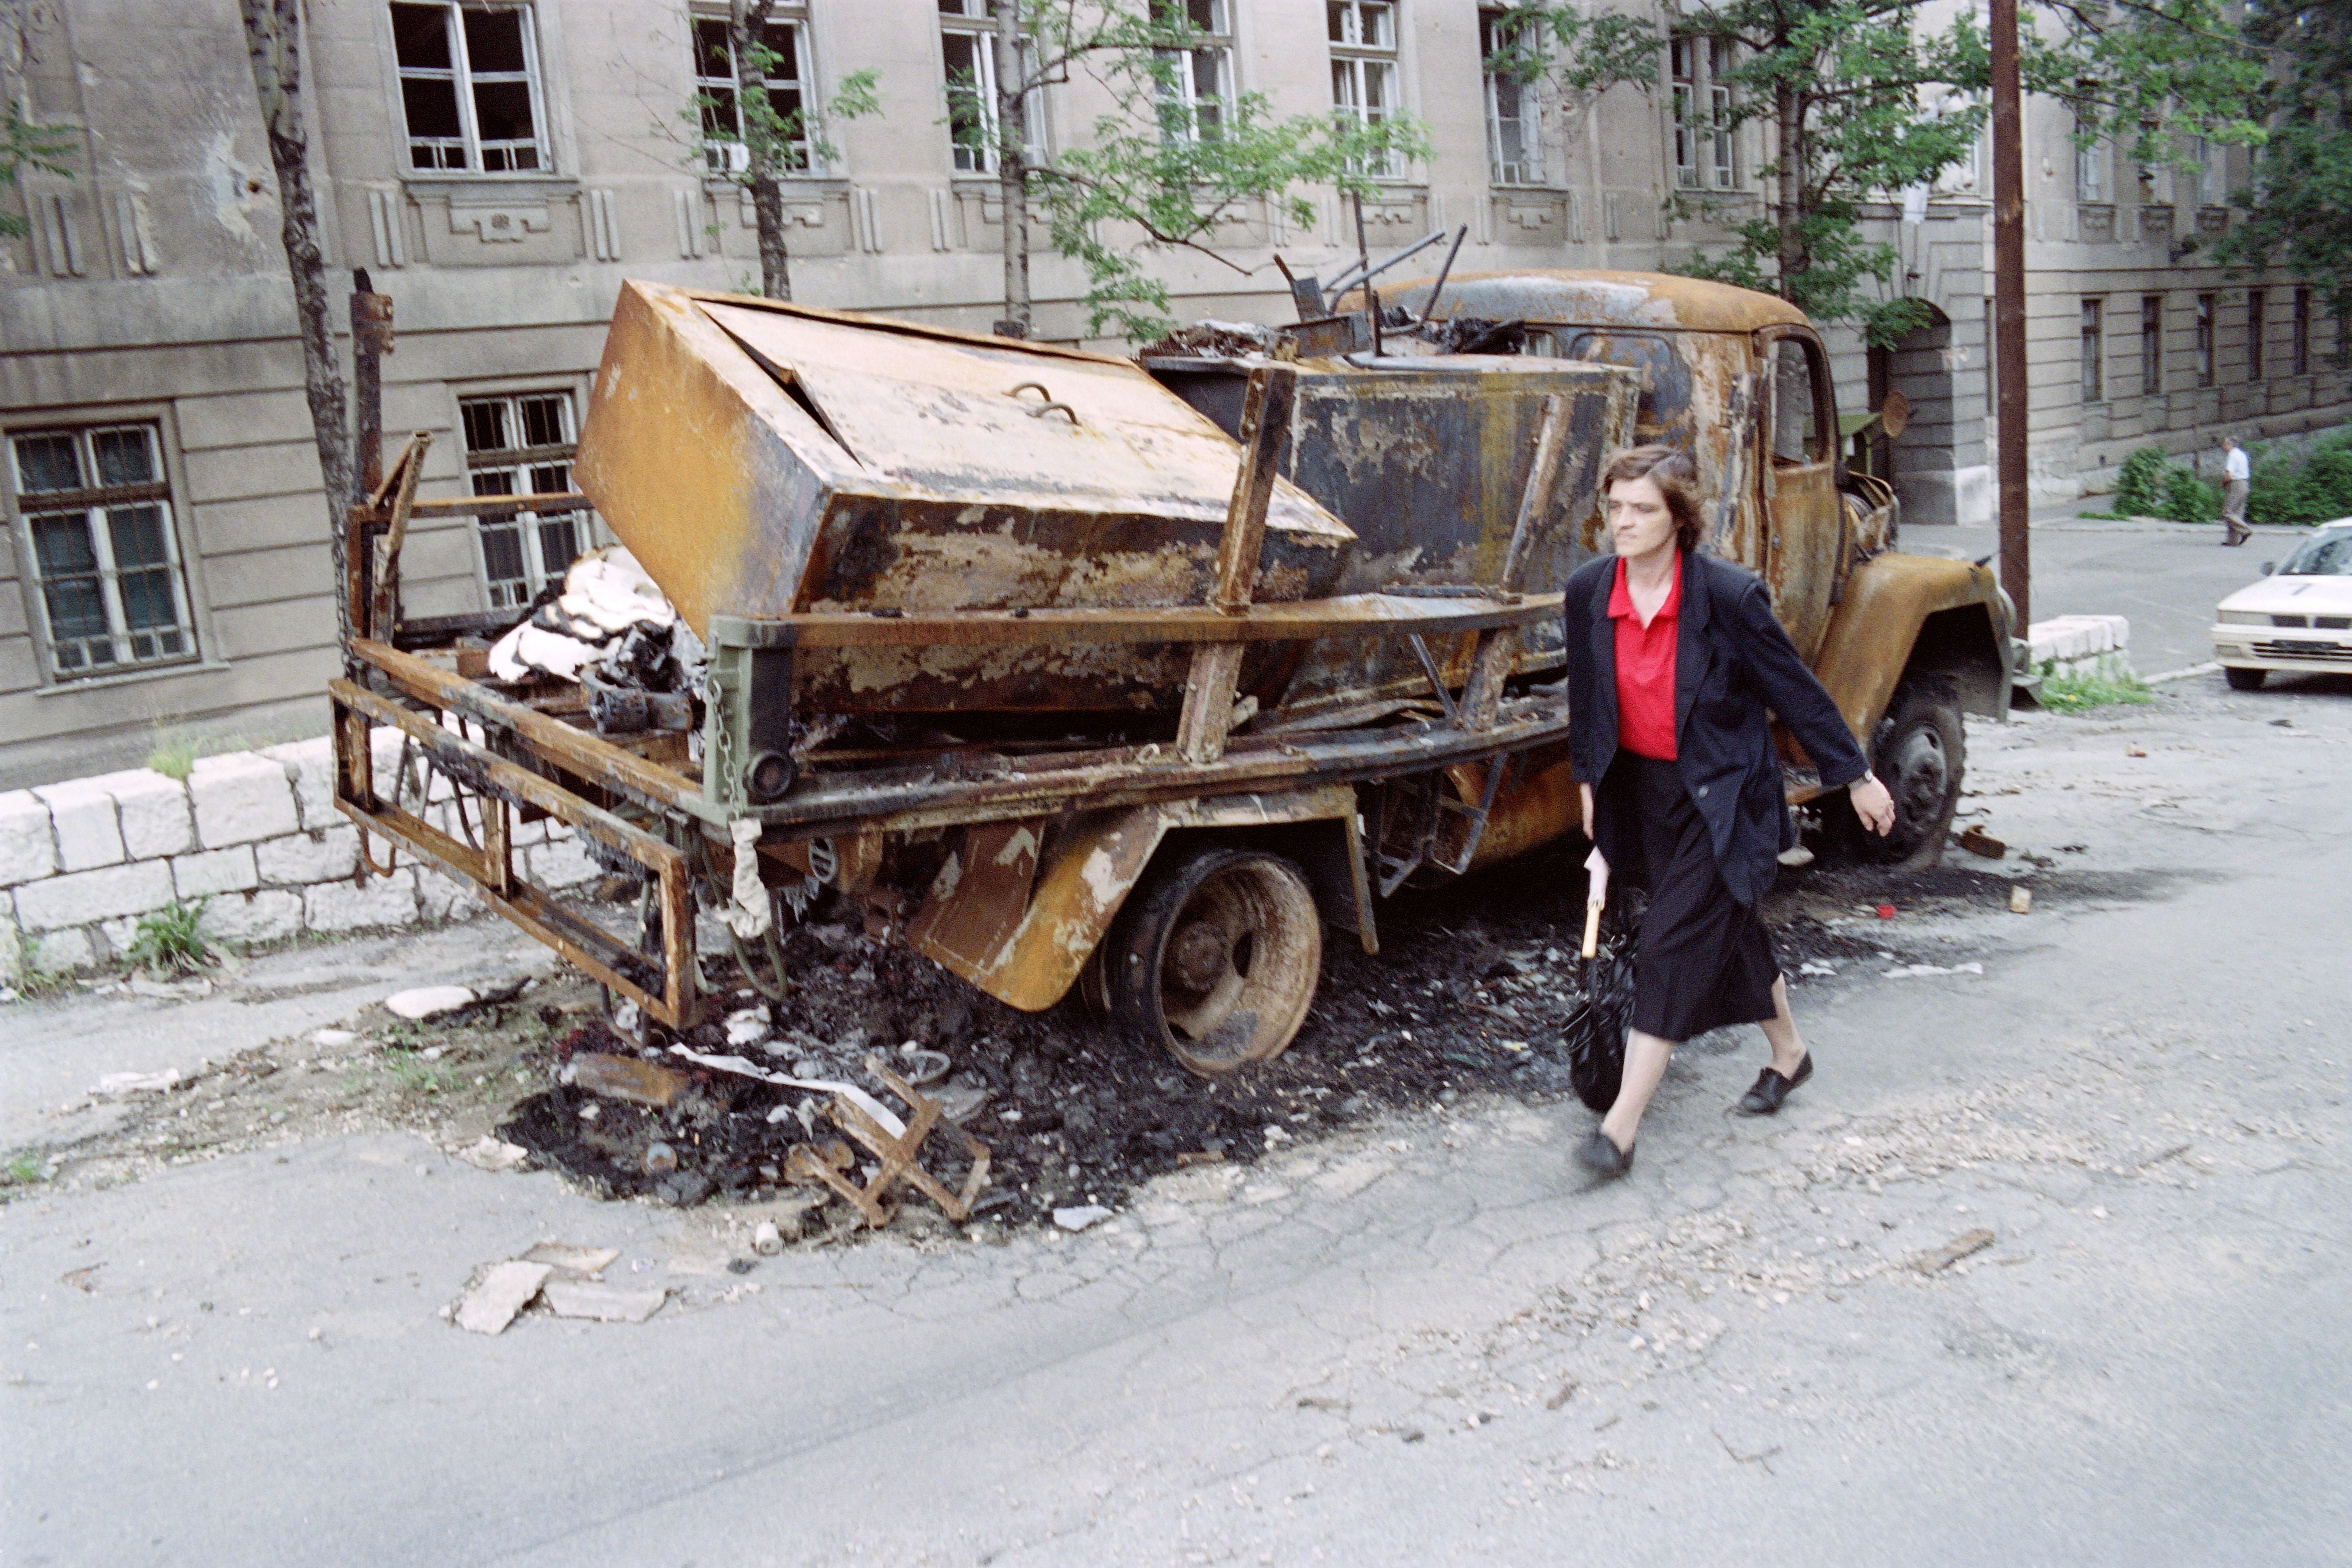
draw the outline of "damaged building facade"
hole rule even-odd
[[[4,199],[30,232],[0,241],[0,788],[135,764],[163,742],[205,735],[261,744],[319,732],[336,662],[329,552],[268,164],[235,5],[225,0],[49,0],[31,7],[7,89],[37,121],[76,129],[70,178],[33,172]],[[634,0],[315,0],[306,38],[314,165],[330,265],[365,268],[395,303],[398,348],[384,367],[386,428],[434,434],[421,494],[562,491],[613,303],[625,277],[749,291],[759,275],[752,210],[694,131],[694,95],[726,79],[721,7]],[[1375,249],[1466,226],[1461,268],[1669,267],[1761,206],[1762,132],[1711,130],[1710,48],[1675,47],[1653,94],[1622,88],[1571,115],[1483,71],[1497,12],[1468,0],[1183,0],[1205,37],[1187,79],[1206,98],[1263,92],[1278,114],[1409,112],[1428,124],[1434,155],[1389,176],[1363,216]],[[2231,276],[2182,260],[2181,241],[2226,227],[2242,168],[2217,152],[2203,176],[2142,175],[2117,148],[2076,153],[2058,106],[2034,105],[2027,153],[2033,471],[2046,497],[2073,496],[2145,443],[2185,452],[2345,422],[2352,391],[2329,361],[2342,331],[2291,278]],[[786,193],[796,297],[982,331],[1002,313],[1001,211],[988,159],[957,144],[958,87],[986,68],[987,0],[788,0],[776,5],[777,100],[814,109],[848,71],[877,71],[880,113],[827,126]],[[1830,331],[1842,406],[1866,409],[1899,390],[1913,409],[1893,468],[1911,523],[1978,520],[1989,510],[1988,179],[1980,162],[1872,218],[1904,256],[1902,288],[1936,305],[1937,323],[1889,353]],[[425,616],[523,605],[604,531],[588,513],[420,526],[404,563],[409,610]],[[1289,305],[1272,256],[1328,277],[1355,247],[1353,216],[1330,198],[1311,227],[1261,209],[1225,226],[1216,260],[1167,258],[1180,315],[1286,321]],[[1034,265],[1041,336],[1084,342],[1076,268],[1041,249]],[[1038,137],[1073,141],[1109,105],[1082,74],[1048,93]],[[1709,199],[1715,225],[1676,216],[1676,197]]]

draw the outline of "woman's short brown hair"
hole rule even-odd
[[[1622,451],[1607,462],[1601,475],[1601,489],[1604,501],[1610,489],[1617,482],[1647,479],[1658,487],[1675,523],[1677,550],[1685,552],[1697,549],[1703,528],[1696,495],[1696,475],[1695,462],[1685,450],[1655,443]]]

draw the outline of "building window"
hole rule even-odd
[[[2220,205],[2220,174],[2213,163],[2213,153],[2208,140],[2197,137],[2194,141],[2194,197],[2200,207]]]
[[[2108,201],[2107,184],[2108,148],[2103,142],[2094,140],[2087,145],[2078,145],[2075,153],[2077,195],[2080,202],[2095,204]],[[2084,134],[2086,129],[2079,121],[2076,128],[2077,135]]]
[[[994,49],[996,32],[992,0],[938,0],[941,19],[943,71],[955,171],[960,174],[992,174],[999,171],[998,79]],[[1045,162],[1039,100],[1033,95],[1024,107],[1025,157],[1032,165]],[[1026,41],[1018,46],[1022,71],[1028,74],[1031,58]]]
[[[2143,296],[2140,320],[2142,388],[2143,395],[2156,395],[2162,392],[2162,351],[2163,296]]]
[[[2081,300],[2081,381],[2082,401],[2087,405],[2105,401],[2103,370],[2103,301],[2095,298]]]
[[[1489,142],[1490,181],[1496,185],[1540,185],[1544,179],[1540,133],[1540,112],[1529,87],[1491,68],[1496,57],[1525,39],[1517,35],[1533,23],[1509,27],[1501,11],[1483,10],[1479,16],[1481,58],[1489,63],[1484,77],[1486,118]]]
[[[1396,5],[1391,0],[1326,0],[1334,110],[1339,116],[1368,128],[1389,121],[1399,112]],[[1377,177],[1394,177],[1400,173],[1391,158],[1381,158],[1364,171]]]
[[[471,490],[475,496],[560,493],[572,489],[571,467],[576,446],[571,395],[563,391],[463,398],[459,405]],[[510,518],[477,520],[489,607],[518,610],[530,605],[546,584],[559,579],[584,546],[588,514],[572,511],[557,514],[521,513]]]
[[[1163,132],[1176,137],[1213,137],[1227,121],[1234,94],[1233,66],[1234,46],[1231,17],[1231,0],[1153,0],[1154,16],[1163,23],[1181,23],[1192,34],[1189,47],[1160,52],[1165,70],[1161,83]]]
[[[2297,288],[2292,296],[2290,353],[2291,374],[2300,377],[2310,374],[2310,344],[2311,341],[2310,292],[2309,288]]]
[[[2247,349],[2248,381],[2258,382],[2264,378],[2267,322],[2266,314],[2266,292],[2262,289],[2249,289],[2247,299],[2248,344]]]
[[[531,11],[525,5],[458,5],[446,0],[397,0],[390,6],[412,170],[439,172],[524,173],[548,169]]]
[[[708,169],[718,174],[742,173],[749,163],[738,97],[738,68],[729,24],[724,18],[695,17],[692,22],[695,78]],[[762,41],[775,58],[763,79],[763,90],[776,115],[798,132],[781,156],[785,172],[806,173],[812,167],[804,25],[798,17],[779,17],[767,22]]]
[[[1731,66],[1731,41],[1717,37],[1681,37],[1669,43],[1676,184],[1682,188],[1727,190],[1735,184],[1730,89],[1726,79]]]
[[[2196,326],[2195,347],[2198,387],[2204,388],[2213,386],[2216,377],[2215,353],[2215,318],[2216,296],[2209,292],[2196,296]]]
[[[61,679],[192,659],[196,651],[157,426],[150,423],[18,432],[10,438],[15,500],[40,588],[51,669]]]

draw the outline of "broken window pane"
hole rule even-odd
[[[514,10],[490,11],[469,8],[461,12],[469,66],[476,74],[505,72],[521,73],[527,69],[520,13]]]
[[[16,437],[15,444],[17,469],[17,487],[20,492],[84,489],[78,444],[70,435],[46,434]]]
[[[450,53],[446,8],[440,5],[394,3],[391,7],[396,58],[400,68],[446,70],[454,68]]]

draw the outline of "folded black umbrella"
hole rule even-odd
[[[1630,922],[1617,920],[1605,938],[1601,931],[1606,885],[1596,878],[1595,896],[1589,901],[1580,953],[1583,994],[1563,1026],[1561,1045],[1572,1086],[1585,1106],[1603,1113],[1612,1106],[1621,1088],[1625,1039],[1633,1010],[1634,982],[1634,933]]]

